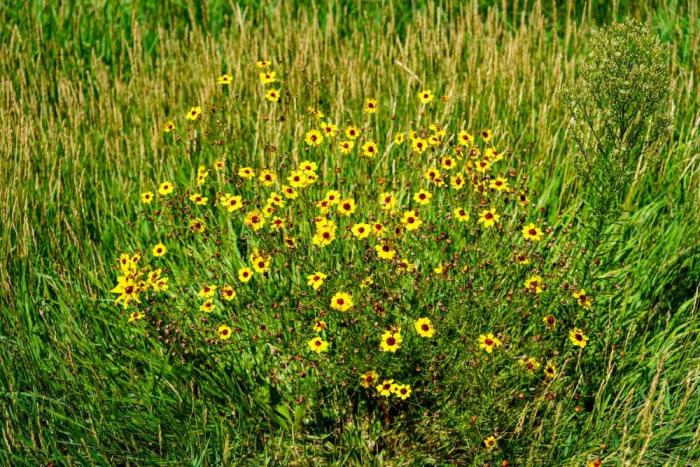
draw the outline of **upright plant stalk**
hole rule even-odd
[[[658,147],[671,124],[667,109],[669,79],[666,54],[657,37],[636,21],[630,20],[603,28],[593,34],[590,53],[580,72],[581,79],[564,94],[571,112],[570,133],[579,150],[576,159],[577,173],[581,182],[581,194],[586,210],[583,243],[585,253],[581,255],[578,278],[583,286],[591,280],[591,265],[603,242],[607,227],[617,219],[624,198],[635,181],[635,172],[638,167],[648,170],[659,162]]]

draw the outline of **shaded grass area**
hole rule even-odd
[[[439,415],[427,419],[415,438],[409,436],[399,420],[392,428],[362,417],[300,433],[295,414],[280,412],[278,392],[250,360],[215,369],[202,354],[187,365],[171,360],[160,347],[106,311],[115,252],[145,236],[123,221],[132,218],[134,194],[156,179],[187,180],[193,160],[162,145],[162,122],[194,103],[209,100],[214,92],[213,77],[224,71],[251,82],[250,65],[266,56],[294,71],[285,86],[295,91],[299,109],[332,101],[343,109],[357,108],[368,93],[392,102],[398,122],[416,112],[411,90],[422,84],[454,97],[445,120],[470,127],[491,123],[513,152],[512,165],[526,167],[534,203],[563,237],[568,222],[581,222],[571,144],[566,137],[567,116],[558,91],[575,77],[576,61],[585,59],[587,33],[597,24],[630,14],[646,20],[669,47],[675,132],[662,149],[668,154],[658,172],[645,174],[633,187],[600,268],[620,292],[596,318],[610,323],[611,332],[622,332],[623,348],[602,350],[596,373],[600,382],[590,413],[572,414],[562,400],[524,410],[517,454],[521,463],[580,463],[593,451],[612,462],[687,465],[698,460],[698,298],[700,247],[698,151],[698,3],[620,3],[616,10],[609,2],[552,5],[532,2],[507,7],[477,2],[436,7],[427,2],[408,4],[350,3],[346,6],[212,2],[77,3],[60,7],[39,2],[1,10],[3,39],[0,132],[1,248],[0,395],[3,424],[0,460],[15,465],[185,462],[199,464],[319,462],[438,462],[445,459],[465,459],[444,444]],[[242,96],[234,102],[233,147],[250,158],[268,156],[259,148],[276,141],[290,158],[304,131],[289,125],[267,133],[261,127],[263,117],[245,95],[249,82],[234,87]],[[572,417],[584,418],[581,431],[573,428]],[[338,110],[336,117],[346,119],[350,111]]]

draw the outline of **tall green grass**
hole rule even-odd
[[[411,90],[420,84],[452,97],[444,118],[471,128],[488,123],[511,145],[513,167],[524,167],[534,202],[558,233],[581,221],[579,194],[561,89],[575,80],[577,64],[585,60],[590,29],[625,16],[637,16],[657,33],[668,48],[674,133],[664,142],[662,167],[636,180],[610,236],[617,240],[600,267],[620,290],[607,311],[611,332],[623,333],[624,347],[601,351],[594,408],[591,413],[571,415],[566,401],[556,401],[524,411],[521,426],[529,445],[519,463],[580,464],[594,451],[610,463],[690,465],[700,460],[698,307],[700,275],[700,161],[698,157],[699,91],[697,83],[700,15],[697,2],[450,2],[439,7],[427,2],[293,4],[289,2],[142,2],[28,2],[23,6],[2,8],[0,71],[0,249],[4,255],[0,267],[0,460],[10,465],[195,463],[199,465],[332,462],[381,463],[440,462],[441,434],[430,422],[413,439],[399,426],[384,430],[377,421],[358,419],[339,435],[298,433],[288,417],[273,410],[277,396],[269,384],[251,379],[245,363],[207,375],[175,362],[103,309],[114,276],[110,268],[117,250],[139,238],[128,223],[134,208],[134,194],[155,180],[190,170],[190,161],[163,146],[161,127],[165,119],[213,96],[216,75],[225,71],[244,81],[234,89],[251,89],[255,76],[249,72],[252,62],[267,56],[291,71],[286,86],[312,102],[357,108],[367,94],[396,100],[396,120],[404,123],[414,111]],[[241,135],[238,150],[251,154],[262,148],[261,116],[245,94],[235,105],[234,133]],[[289,125],[276,137],[291,147],[303,131]],[[239,408],[227,417],[211,411],[213,404]],[[585,416],[582,430],[573,430],[568,417]]]

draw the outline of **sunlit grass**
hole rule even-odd
[[[177,462],[205,464],[351,462],[481,462],[521,464],[581,464],[600,457],[605,463],[691,465],[698,457],[698,402],[697,285],[700,280],[698,162],[697,3],[589,8],[535,4],[522,8],[468,5],[308,7],[233,7],[217,2],[182,7],[141,2],[131,11],[114,7],[4,10],[0,128],[0,242],[5,259],[0,267],[2,460],[13,465]],[[553,335],[542,318],[578,309],[568,274],[578,252],[585,221],[562,91],[586,56],[592,27],[629,13],[646,20],[668,49],[673,132],[661,143],[661,166],[634,179],[596,271],[602,278],[587,322],[560,321]],[[241,166],[277,174],[276,191],[305,159],[316,162],[318,180],[278,209],[298,247],[289,251],[282,235],[269,229],[273,215],[258,233],[243,222],[252,205],[233,213],[220,208],[218,192],[235,194],[262,210],[272,189],[236,175]],[[469,130],[483,149],[494,145],[503,155],[489,174],[507,179],[513,194],[490,189],[484,205],[470,182],[461,190],[433,185],[422,176],[432,166],[447,175],[440,158],[449,154],[461,130]],[[143,319],[129,323],[129,312],[113,305],[119,253],[141,251],[143,264],[167,270],[170,298],[149,305],[143,293]],[[376,236],[358,240],[348,228],[382,218],[393,228],[414,206],[424,225],[401,238],[394,262],[377,259]],[[319,201],[333,188],[358,204],[350,218],[333,211],[337,238],[325,248],[313,245]],[[412,387],[411,397],[386,404],[359,380],[369,370]],[[217,310],[205,316],[197,293],[204,284],[231,285],[238,295],[232,302],[216,298]],[[249,264],[254,246],[271,259],[269,275],[240,284],[238,269]],[[422,130],[427,141],[436,122],[447,130],[439,147],[417,155],[407,131]],[[568,339],[570,327],[603,322],[580,354]],[[400,323],[403,342],[396,354],[379,350],[385,327]],[[304,137],[327,121],[338,125],[338,136],[312,148]],[[328,352],[310,353],[314,319],[325,320]],[[280,81],[262,85],[255,62],[268,58]],[[548,286],[539,299],[525,293],[524,280],[540,274]],[[338,144],[349,124],[363,131],[349,155]],[[329,307],[335,292],[351,292],[355,306],[346,312]],[[396,191],[399,209],[391,216],[381,209],[378,194]],[[537,356],[540,375],[532,380],[517,362],[524,356]],[[495,203],[501,226],[486,230],[479,218]],[[427,316],[436,330],[433,338],[421,338],[413,324]],[[479,347],[479,336],[491,332],[503,342],[490,353]],[[542,373],[549,359],[565,377],[550,386]],[[522,228],[531,222],[543,232],[535,247],[523,237]],[[203,235],[188,233],[190,217],[202,217],[208,226]],[[433,194],[429,205],[421,205],[411,197],[421,188]],[[328,275],[317,291],[306,282],[317,270]],[[360,156],[368,139],[376,142],[378,155],[370,159]],[[193,106],[202,106],[202,117],[190,123],[184,115]],[[157,191],[166,179],[177,188],[167,199]],[[362,112],[368,97],[378,100],[378,114]],[[219,326],[228,325],[235,336],[220,343]],[[210,171],[200,190],[196,179],[200,164]],[[208,198],[206,208],[189,200],[195,190]],[[490,127],[494,138],[485,145],[477,132]],[[424,105],[417,93],[431,89],[434,100]],[[398,274],[404,256],[417,270]],[[152,248],[161,241],[169,251],[153,258]],[[454,219],[462,206],[470,216],[463,225]],[[280,89],[278,103],[265,98],[268,89]],[[530,265],[517,264],[522,249],[532,257]],[[527,191],[528,207],[517,205],[518,193]],[[493,434],[498,442],[490,452],[483,441]],[[153,191],[154,202],[143,206],[140,196]],[[227,86],[216,82],[224,72],[233,78]],[[306,111],[308,107],[324,112],[322,120]],[[395,143],[397,133],[406,133],[402,146]]]

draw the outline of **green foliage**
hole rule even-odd
[[[659,166],[661,154],[659,150],[670,130],[669,103],[668,99],[670,80],[668,69],[668,48],[661,45],[659,39],[645,27],[632,19],[622,23],[614,24],[593,33],[590,50],[579,70],[580,79],[568,89],[565,96],[571,111],[570,134],[578,148],[576,163],[577,174],[582,183],[581,195],[590,209],[588,213],[589,228],[587,243],[591,255],[583,255],[588,261],[595,254],[606,226],[613,220],[618,218],[622,201],[627,195],[632,183],[648,170],[653,171]],[[591,265],[584,264],[585,278]]]
[[[117,2],[17,2],[0,7],[0,104],[0,361],[0,465],[141,465],[436,464],[482,462],[528,465],[580,465],[599,457],[605,465],[695,465],[700,460],[698,376],[700,357],[697,284],[700,279],[700,172],[698,164],[698,2],[408,2],[259,2],[142,0]],[[589,269],[597,280],[591,294],[606,293],[582,317],[563,288],[548,296],[547,306],[565,322],[589,325],[591,340],[578,371],[542,399],[531,398],[529,382],[499,368],[508,355],[496,354],[498,366],[476,368],[481,354],[465,350],[458,336],[440,336],[442,349],[427,347],[423,355],[441,362],[422,371],[436,376],[435,399],[416,393],[427,407],[392,412],[391,423],[344,381],[356,382],[356,373],[334,367],[330,389],[321,389],[313,369],[300,379],[301,362],[280,366],[289,355],[272,356],[279,334],[291,335],[284,322],[309,328],[307,317],[289,302],[279,318],[263,305],[286,295],[290,282],[240,297],[255,304],[245,318],[247,336],[268,325],[260,340],[229,352],[194,332],[211,328],[194,320],[194,331],[167,301],[156,303],[158,318],[135,326],[114,308],[109,291],[117,274],[112,262],[119,251],[150,247],[156,232],[135,209],[139,192],[166,178],[190,185],[193,165],[223,155],[291,167],[302,129],[280,121],[278,132],[248,90],[255,89],[248,66],[264,56],[289,69],[285,85],[296,92],[284,101],[356,110],[368,93],[380,98],[391,115],[372,130],[383,134],[419,115],[412,94],[421,84],[452,97],[441,123],[474,129],[488,122],[510,150],[502,167],[512,168],[553,242],[543,245],[542,268],[562,276],[571,266],[573,250],[596,243],[576,235],[581,223],[591,225],[580,201],[596,199],[576,177],[578,147],[565,134],[571,116],[561,94],[587,60],[590,28],[628,16],[638,18],[652,33],[627,25],[608,37],[636,31],[629,42],[617,43],[637,64],[652,57],[657,33],[662,41],[660,60],[646,69],[668,72],[668,100],[653,81],[659,100],[643,98],[646,83],[628,87],[646,107],[626,124],[640,129],[606,141],[627,149],[607,156],[616,163],[613,177],[595,175],[618,190],[599,237],[610,244]],[[507,305],[505,287],[517,277],[490,277],[489,270],[506,271],[511,246],[473,235],[464,243],[465,256],[493,252],[474,273],[477,282],[412,288],[406,275],[397,275],[398,291],[377,301],[390,304],[405,293],[420,303],[442,303],[445,315],[487,325],[503,323],[530,348],[550,344],[530,319],[543,309]],[[192,105],[213,101],[219,72],[234,74],[226,155],[212,141],[184,150],[164,143],[162,124]],[[219,247],[206,244],[201,255],[171,265],[185,278],[220,277],[207,260]],[[495,427],[507,434],[491,454],[473,443]],[[662,133],[667,101],[673,114],[673,134],[653,140],[653,127]],[[220,250],[234,261],[245,248],[243,240],[226,240]],[[584,125],[579,133],[583,147],[597,155],[597,143]],[[349,163],[351,177],[366,177],[366,167]],[[609,89],[604,107],[626,100]],[[499,299],[497,304],[476,304],[480,293]],[[596,100],[592,101],[593,129],[601,122]],[[624,207],[623,223],[604,225]],[[344,124],[351,114],[342,110],[330,116]],[[342,280],[363,276],[340,268]],[[457,247],[420,240],[436,249]],[[320,259],[306,252],[299,263]]]

